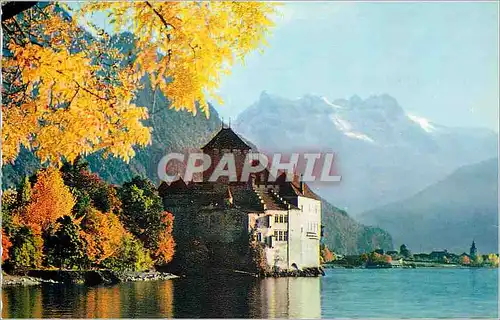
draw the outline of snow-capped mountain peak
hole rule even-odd
[[[336,109],[341,109],[342,107],[331,102],[325,97],[321,97],[322,101],[326,103],[328,105]]]
[[[428,119],[409,113],[407,113],[407,117],[411,120],[417,124],[425,131],[429,133],[430,133],[436,130],[436,128]]]
[[[334,124],[338,131],[342,132],[346,137],[362,140],[367,142],[374,143],[374,140],[366,134],[359,132],[353,130],[352,124],[348,121],[342,118],[338,115],[335,114],[330,116],[330,118]]]
[[[378,95],[363,99],[357,96],[347,99],[329,100],[317,95],[306,95],[299,99],[289,99],[263,93],[260,99],[239,115],[234,127],[242,135],[256,144],[259,149],[271,152],[287,152],[301,150],[317,150],[332,151],[337,155],[336,167],[344,178],[338,188],[328,187],[322,191],[323,195],[342,206],[348,206],[352,212],[358,212],[406,197],[450,173],[454,168],[489,158],[497,154],[497,134],[490,130],[473,128],[462,129],[448,127],[433,123],[427,119],[405,111],[394,98],[388,95]]]

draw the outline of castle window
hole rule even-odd
[[[282,223],[284,222],[284,216],[283,215],[279,215],[279,222]]]
[[[275,215],[275,223],[278,223],[279,222],[279,218],[278,215]]]
[[[278,240],[281,241],[283,241],[283,231],[279,231],[279,236]]]
[[[288,215],[285,215],[284,218],[284,223],[288,223]]]
[[[288,241],[288,231],[284,231],[284,241]]]
[[[274,237],[277,241],[278,239],[278,232],[276,229],[274,232]]]
[[[262,240],[262,235],[263,234],[259,233],[257,235],[257,239],[260,243]]]

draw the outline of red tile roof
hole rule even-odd
[[[284,172],[276,179],[280,184],[280,193],[284,196],[301,196],[311,198],[317,200],[322,200],[319,196],[315,194],[305,182],[303,182],[303,191],[300,190],[300,176],[294,175],[293,181],[286,181],[286,176]]]

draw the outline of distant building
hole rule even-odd
[[[403,259],[401,258],[397,259],[390,260],[392,261],[390,263],[392,267],[402,267],[403,265]]]
[[[471,260],[475,260],[477,256],[477,249],[474,241],[474,239],[470,248],[470,252],[469,255]]]
[[[187,249],[191,241],[197,239],[207,244],[210,252],[219,250],[227,253],[225,263],[230,264],[232,260],[237,260],[237,242],[252,234],[256,237],[252,240],[263,244],[267,266],[282,269],[300,269],[320,266],[321,206],[320,198],[304,183],[295,177],[294,181],[286,181],[284,173],[274,180],[269,177],[269,171],[251,175],[247,182],[229,182],[227,178],[221,178],[214,182],[208,181],[218,162],[225,153],[233,153],[236,160],[236,173],[240,178],[246,155],[253,149],[230,128],[222,128],[202,149],[203,153],[210,155],[212,162],[210,168],[204,172],[202,181],[187,183],[179,179],[169,185],[163,181],[158,190],[163,200],[165,209],[173,213],[175,220],[174,236],[177,243],[177,253]]]
[[[418,253],[413,255],[415,261],[430,261],[431,259],[429,254],[423,253]]]
[[[465,257],[470,258],[469,254],[468,254],[464,252],[460,255],[459,254],[459,258],[461,258]]]
[[[447,250],[446,249],[443,251],[434,251],[429,254],[429,258],[434,261],[439,261],[441,262],[445,260],[445,259],[449,254]]]

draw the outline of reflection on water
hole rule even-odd
[[[25,287],[12,288],[13,290],[9,290],[10,288],[2,288],[2,317],[25,318],[38,318],[42,317],[42,294],[40,289],[32,286]]]
[[[271,279],[264,279],[259,285],[253,287],[253,290],[250,295],[253,300],[250,306],[250,316],[257,318],[281,318],[285,317],[298,318],[321,318],[320,278],[283,278]]]
[[[161,281],[122,283],[114,286],[87,287],[82,285],[44,285],[36,287],[5,287],[2,293],[3,308],[2,316],[9,318],[58,318],[62,317],[81,318],[141,318],[156,317],[169,318],[173,317],[184,318],[267,318],[282,317],[305,318],[317,318],[321,317],[320,278],[286,278],[261,280],[250,278],[225,279],[217,278],[192,278]]]
[[[168,318],[317,318],[372,318],[376,317],[395,318],[498,318],[498,271],[493,269],[336,269],[327,271],[325,278],[299,278],[259,279],[243,277],[230,278],[226,277],[177,279],[164,281],[122,283],[114,286],[88,287],[81,285],[46,285],[35,287],[5,287],[2,293],[3,317],[16,318]]]

